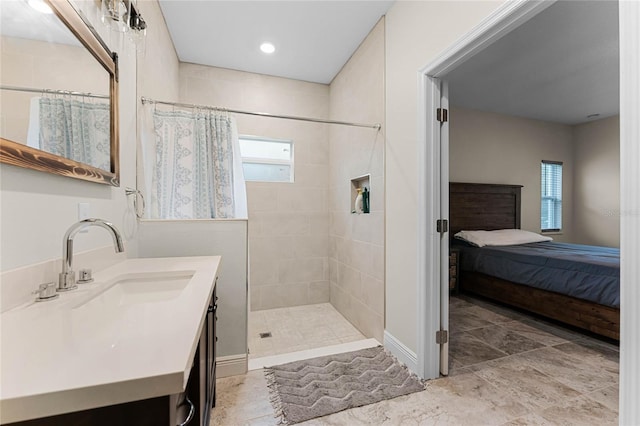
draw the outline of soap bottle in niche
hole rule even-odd
[[[362,190],[363,202],[363,213],[370,213],[370,193],[367,187],[364,187],[363,192]]]
[[[363,201],[362,188],[357,188],[357,195],[355,199],[354,205],[354,209],[355,213],[359,214],[363,213]]]

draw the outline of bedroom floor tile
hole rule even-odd
[[[619,403],[619,389],[618,385],[614,385],[607,388],[598,390],[594,392],[587,394],[588,397],[598,402],[616,413],[618,411]]]
[[[468,366],[507,356],[506,353],[491,346],[475,338],[467,332],[455,333],[451,334],[449,349],[450,357],[461,366]]]
[[[567,343],[554,346],[554,348],[569,355],[577,357],[582,361],[598,367],[603,368],[617,375],[619,372],[619,351],[614,349],[608,345],[595,342],[591,340],[581,340],[573,342]]]
[[[580,392],[586,393],[609,386],[614,383],[618,375],[609,371],[603,367],[599,368],[585,361],[580,357],[570,356],[552,347],[548,347],[523,354],[519,357],[523,363],[551,377],[569,387]]]
[[[491,326],[468,331],[468,333],[472,335],[476,338],[510,355],[525,352],[543,347],[541,343],[535,341],[506,328],[498,325]]]
[[[494,324],[490,321],[484,319],[475,312],[468,312],[468,310],[463,308],[463,309],[450,311],[450,332],[454,333],[488,326]]]
[[[429,382],[424,391],[310,420],[303,425],[432,425],[441,424],[464,425],[573,425],[588,426],[613,425],[618,423],[618,347],[542,321],[496,306],[495,316],[483,311],[494,309],[490,304],[469,298],[451,298],[451,327],[455,328],[455,321],[462,319],[464,331],[452,332],[450,346],[450,375]],[[245,375],[224,378],[217,381],[217,404],[212,413],[212,425],[278,425],[278,420],[269,402],[269,393],[262,370],[254,370]],[[279,312],[258,315],[257,327],[263,327],[270,321],[300,321],[301,312]],[[314,321],[321,317],[322,307],[313,308]],[[511,321],[495,323],[488,320],[507,317]],[[470,314],[465,323],[465,310]],[[327,321],[315,324],[327,326]]]
[[[550,423],[556,425],[565,424],[571,424],[580,425],[584,424],[613,425],[618,425],[618,417],[615,411],[610,410],[603,405],[584,396],[575,399],[556,406],[551,407],[538,414]]]
[[[537,320],[530,319],[526,319],[521,321],[514,321],[504,324],[505,327],[526,337],[548,346],[552,346],[571,341],[578,340],[582,337],[581,336],[571,331],[552,326]]]
[[[490,362],[475,371],[475,374],[481,377],[499,389],[508,389],[509,394],[516,397],[520,402],[531,410],[545,409],[554,405],[561,401],[578,397],[581,393],[522,361],[516,356],[508,358]]]

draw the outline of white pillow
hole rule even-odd
[[[460,239],[478,247],[489,246],[503,246],[523,244],[536,242],[553,241],[551,237],[545,236],[535,233],[518,229],[501,229],[503,230],[485,231],[461,231],[455,234],[454,237]]]

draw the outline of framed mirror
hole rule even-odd
[[[0,57],[0,162],[17,166],[119,187],[118,96],[118,76],[117,55],[112,53],[93,28],[76,10],[68,0],[32,0],[28,1],[0,1],[2,21],[0,27],[1,42]]]

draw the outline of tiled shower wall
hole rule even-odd
[[[257,117],[233,114],[237,121],[239,134],[294,140],[295,183],[247,183],[249,221],[250,309],[257,310],[329,302],[328,231],[329,227],[328,206],[329,149],[327,125],[307,122]],[[328,118],[329,89],[327,85],[191,64],[180,63],[180,100],[184,102],[279,114]]]
[[[330,85],[330,117],[337,120],[382,124],[382,130],[378,132],[372,129],[341,126],[332,126],[329,133],[330,145],[329,203],[330,219],[329,236],[330,242],[329,259],[332,305],[361,331],[367,337],[373,337],[382,342],[384,327],[384,243],[384,17],[378,23]],[[371,175],[370,184],[371,214],[352,214],[353,202],[351,192],[351,179],[367,174]]]

